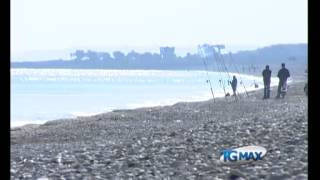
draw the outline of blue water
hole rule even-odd
[[[212,97],[208,83],[206,83],[207,75],[205,71],[170,71],[148,70],[82,70],[60,69],[11,69],[11,126],[18,126],[30,123],[43,123],[49,120],[64,118],[71,118],[79,116],[91,115],[116,109],[128,109],[140,107],[163,105],[170,105],[182,101],[195,101],[206,100]],[[210,72],[209,75],[214,90],[215,96],[223,96],[223,89],[218,80],[229,80],[229,75],[222,73]],[[262,86],[262,81],[261,77],[257,77],[241,75],[237,75],[238,81],[242,80],[248,90],[254,89],[253,84],[254,81]],[[239,93],[244,91],[242,85],[238,84]],[[229,85],[226,91],[231,93],[231,89]]]

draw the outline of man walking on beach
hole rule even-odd
[[[282,67],[279,71],[277,77],[278,75],[279,80],[278,89],[276,98],[280,98],[281,90],[283,87],[284,86],[285,86],[287,82],[287,78],[290,77],[290,73],[289,73],[288,69],[285,68],[285,63],[280,64],[282,65]]]
[[[270,97],[270,89],[271,77],[271,73],[272,73],[270,69],[269,70],[269,65],[266,65],[266,67],[263,71],[262,73],[263,77],[264,85],[264,95],[263,99],[271,98]]]

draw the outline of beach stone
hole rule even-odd
[[[15,169],[11,168],[10,171],[10,173],[14,174],[18,171]]]
[[[267,178],[269,180],[286,180],[290,179],[290,176],[286,174],[282,175],[272,175]]]
[[[250,177],[249,180],[260,180],[256,177]],[[262,179],[264,179],[263,177]]]
[[[247,179],[246,176],[238,171],[234,170],[232,170],[232,172],[231,170],[227,176],[227,179],[230,180],[243,180]]]
[[[173,137],[177,135],[177,133],[176,132],[172,132],[168,135],[171,137]]]
[[[22,176],[24,178],[32,178],[32,174],[30,173],[23,173]]]
[[[41,178],[37,178],[37,180],[49,180],[49,178],[47,177],[39,177]]]
[[[305,174],[301,174],[297,175],[294,179],[295,180],[304,180],[308,179],[308,176]]]

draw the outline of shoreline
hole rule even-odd
[[[122,109],[114,109],[107,111],[103,111],[95,113],[85,113],[79,112],[79,114],[89,114],[87,115],[77,115],[79,116],[74,115],[74,117],[68,117],[50,120],[45,120],[44,122],[40,123],[28,123],[20,125],[16,125],[12,126],[10,122],[10,129],[18,128],[22,128],[24,126],[30,126],[35,125],[33,126],[42,125],[50,121],[58,121],[62,119],[72,119],[83,118],[100,115],[101,114],[109,113],[114,111],[123,110],[133,110],[143,108],[153,108],[167,106],[172,106],[179,103],[183,103],[202,102],[207,101],[213,99],[211,98],[209,99],[201,100],[197,99],[195,100],[181,101],[177,101],[167,104],[145,106],[145,105]],[[264,89],[262,88],[264,87],[260,87],[258,88],[250,88],[250,90],[247,89],[247,92],[250,93]],[[224,94],[219,94],[218,97],[215,93],[215,100],[219,99],[223,99],[225,98]],[[238,95],[242,96],[246,95],[244,91],[238,93]],[[275,85],[271,85],[270,88],[277,86],[277,84],[273,84]],[[292,82],[288,82],[288,84],[290,83]]]
[[[73,115],[68,116],[70,117],[65,117],[56,119],[46,120],[37,120],[37,121],[42,123],[33,123],[32,120],[28,121],[24,123],[20,121],[16,122],[11,122],[10,124],[10,128],[18,128],[22,127],[26,125],[42,125],[49,121],[51,121],[63,119],[75,119],[85,117],[95,116],[100,114],[107,113],[118,110],[119,109],[111,109],[107,111],[91,112],[81,112],[79,113],[86,114],[90,114],[88,115],[79,115],[81,116]],[[118,108],[121,109],[132,110],[140,108],[148,108],[166,106],[171,106],[178,103],[183,102],[198,102],[207,101],[208,99],[212,99],[212,97],[210,93],[204,97],[198,98],[185,101],[177,100],[173,100],[169,101],[166,103],[160,103],[156,102],[152,104],[148,103],[151,105],[146,105],[146,103],[140,103],[140,105],[135,104],[131,107],[125,108]],[[255,74],[239,74],[235,72],[230,72],[230,76],[235,75],[238,77],[238,81],[240,82],[239,76],[246,77],[247,79],[256,80],[262,77],[260,77]],[[261,90],[263,89],[263,85],[261,84],[260,83],[258,88],[252,87],[252,85],[247,86],[246,89],[248,93]],[[242,88],[242,91],[238,92],[240,96],[244,94],[245,92],[242,85],[238,82],[238,87]],[[223,93],[219,93],[217,94],[213,94],[215,95],[215,99],[220,98],[224,98],[224,94]],[[273,84],[271,84],[271,87],[277,86],[277,82]],[[272,77],[274,81],[275,80],[278,81],[276,77]],[[206,72],[204,71],[203,71],[195,70],[201,72]],[[159,71],[157,70],[151,70],[154,71]],[[290,82],[287,83],[291,83],[291,80]],[[228,93],[232,94],[231,92]]]

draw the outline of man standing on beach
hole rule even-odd
[[[263,77],[264,85],[264,95],[263,99],[271,98],[270,97],[270,89],[271,77],[271,73],[272,73],[270,69],[269,70],[269,65],[266,65],[266,67],[263,71],[262,73]]]
[[[280,64],[282,65],[282,67],[279,71],[277,76],[278,76],[279,79],[278,90],[276,98],[280,98],[281,90],[282,89],[285,84],[286,86],[287,81],[287,77],[288,78],[290,77],[290,73],[289,73],[288,69],[285,68],[285,63]]]
[[[236,96],[237,82],[236,76],[233,76],[233,79],[231,83],[232,88],[233,92],[233,96]]]

